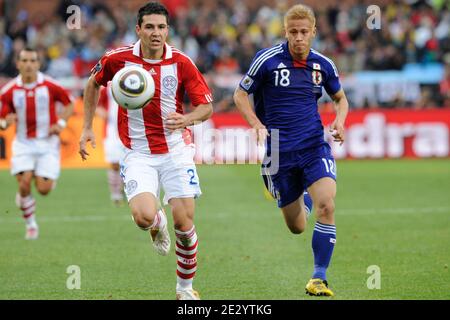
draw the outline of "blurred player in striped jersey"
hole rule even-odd
[[[124,155],[126,149],[119,138],[117,122],[118,120],[118,105],[113,98],[111,91],[111,82],[109,82],[107,86],[101,88],[98,106],[96,110],[97,115],[105,120],[105,133],[104,142],[105,160],[111,165],[107,172],[107,177],[110,193],[110,197],[116,206],[121,206],[123,203],[123,181],[120,175],[120,162]]]
[[[272,162],[265,162],[262,169],[264,181],[268,189],[277,200],[289,229],[293,233],[298,234],[303,232],[306,226],[306,217],[312,205],[309,196],[316,207],[315,214],[317,219],[312,238],[312,246],[314,257],[314,271],[311,279],[306,286],[306,292],[311,295],[332,297],[333,293],[328,286],[326,271],[329,265],[336,240],[336,231],[334,215],[334,200],[336,193],[336,165],[329,145],[324,139],[323,127],[318,110],[317,100],[321,97],[323,88],[335,102],[336,117],[331,126],[334,141],[344,143],[344,124],[348,111],[348,102],[339,81],[338,72],[333,62],[310,47],[316,32],[314,14],[310,8],[302,5],[295,5],[288,10],[284,19],[284,23],[287,41],[271,48],[259,51],[235,92],[234,99],[238,109],[251,126],[257,131],[259,143],[267,138],[268,156]],[[253,94],[254,110],[248,96]],[[278,163],[275,162],[275,151],[278,155]],[[304,204],[310,208],[305,211]],[[306,189],[308,194],[303,195]]]
[[[11,174],[17,177],[18,189],[16,196],[16,204],[21,210],[26,223],[26,232],[25,239],[33,240],[38,238],[39,231],[35,216],[36,203],[31,191],[33,178],[38,192],[43,195],[47,195],[54,187],[60,172],[60,144],[59,133],[66,127],[67,121],[73,111],[73,99],[67,91],[56,82],[39,71],[40,65],[37,51],[30,48],[25,48],[19,54],[16,64],[19,75],[4,86],[1,91],[0,129],[4,130],[11,124],[16,123],[16,135],[12,145]],[[57,103],[61,103],[63,107],[60,113],[57,107]]]
[[[170,205],[173,217],[176,237],[177,273],[176,298],[180,300],[198,300],[199,296],[192,286],[197,267],[197,234],[193,222],[196,197],[200,196],[201,192],[195,164],[193,160],[195,149],[190,134],[186,127],[209,118],[213,111],[211,93],[203,77],[191,59],[182,52],[166,43],[169,25],[169,17],[167,9],[159,3],[151,2],[139,9],[136,29],[139,39],[135,44],[107,52],[94,69],[85,89],[84,102],[85,113],[84,126],[80,141],[80,156],[85,160],[89,154],[86,149],[88,141],[95,146],[95,137],[91,127],[100,88],[113,78],[114,74],[126,65],[138,65],[149,71],[155,82],[155,94],[150,103],[140,110],[118,109],[118,125],[119,137],[127,150],[121,165],[121,174],[124,180],[127,199],[135,222],[140,228],[149,232],[155,248],[160,255],[168,255],[170,248],[170,238],[167,228],[167,219],[163,210],[158,204],[160,186],[164,191],[164,203]],[[186,92],[195,108],[192,112],[184,114],[182,104]],[[149,270],[149,276],[155,276],[154,270]]]

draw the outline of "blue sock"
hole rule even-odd
[[[336,240],[336,229],[335,225],[331,225],[323,224],[317,221],[313,233],[312,242],[312,246],[314,257],[314,269],[313,278],[319,278],[326,281],[326,271],[329,265],[332,255],[334,247]]]
[[[303,194],[305,207],[307,214],[307,218],[309,217],[312,211],[313,205],[312,199],[307,191],[306,190]]]

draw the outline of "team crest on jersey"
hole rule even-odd
[[[167,76],[163,78],[163,86],[167,89],[172,90],[176,88],[177,84],[177,79],[173,76]]]
[[[247,90],[249,90],[249,89],[253,83],[255,81],[252,78],[247,75],[246,75],[241,82],[241,86]]]
[[[316,85],[320,85],[322,81],[322,75],[320,71],[314,70],[312,73],[312,79],[314,84]]]
[[[162,79],[163,93],[166,95],[175,95],[175,91],[177,86],[177,80],[174,76],[168,75],[170,76],[166,76]]]
[[[127,182],[126,187],[126,193],[129,195],[133,193],[137,188],[138,184],[137,181],[133,180],[131,180]]]

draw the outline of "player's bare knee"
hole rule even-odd
[[[157,213],[150,210],[141,210],[140,208],[132,207],[131,209],[133,217],[133,219],[137,226],[142,229],[148,229],[153,223],[156,214]]]
[[[188,211],[184,210],[180,214],[180,210],[177,214],[174,214],[174,230],[178,230],[183,232],[188,231],[192,228],[193,224],[193,213],[189,213]]]
[[[323,218],[332,217],[334,213],[335,207],[333,199],[327,199],[329,200],[322,201],[317,204],[316,209],[316,214],[318,218]]]
[[[29,194],[31,191],[31,179],[21,179],[19,183],[19,190],[21,194]]]
[[[296,234],[300,234],[304,232],[305,230],[305,226],[299,225],[288,225],[288,227],[291,232],[291,233]]]
[[[187,231],[191,229],[193,225],[193,220],[194,212],[193,208],[189,208],[181,206],[172,206],[172,211],[174,218],[174,227],[176,230],[183,231]]]
[[[35,189],[37,189],[38,193],[44,196],[50,193],[51,189],[51,186],[50,188],[48,187],[39,187],[39,186]]]
[[[183,208],[175,212],[171,211],[175,214],[173,214],[174,218],[174,226],[175,230],[178,230],[183,232],[188,231],[192,228],[193,224],[193,215],[194,213],[189,210],[185,208]]]
[[[186,219],[186,220],[178,222],[174,222],[174,229],[179,231],[184,232],[191,230],[193,225],[193,221],[188,219]]]
[[[52,191],[55,184],[55,180],[43,177],[36,177],[35,179],[35,183],[36,189],[38,193],[44,196],[48,194]]]
[[[147,216],[143,215],[134,215],[133,213],[133,217],[136,224],[139,228],[144,229],[148,229],[153,223],[154,217],[153,219]]]

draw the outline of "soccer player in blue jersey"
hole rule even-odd
[[[330,147],[324,138],[324,130],[318,110],[317,100],[321,97],[323,87],[335,104],[336,116],[330,128],[334,141],[342,144],[344,140],[344,124],[348,111],[348,102],[339,81],[338,72],[333,62],[328,58],[311,48],[312,41],[316,33],[314,12],[308,7],[303,5],[295,5],[288,10],[284,18],[286,42],[258,52],[247,73],[241,81],[234,95],[235,104],[250,126],[257,131],[258,144],[266,140],[267,154],[271,160],[269,164],[265,161],[262,169],[265,185],[277,200],[287,225],[292,233],[299,234],[305,230],[306,224],[307,210],[311,210],[311,198],[315,208],[316,222],[312,238],[312,247],[314,258],[314,271],[311,279],[306,286],[306,294],[318,296],[334,296],[328,285],[326,274],[336,241],[336,231],[334,214],[335,208],[334,200],[336,195],[336,166]],[[275,152],[278,152],[278,166],[273,162]],[[254,109],[249,96],[253,96]]]

